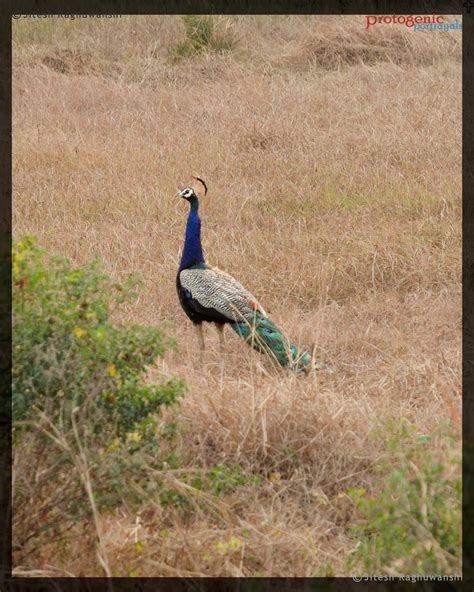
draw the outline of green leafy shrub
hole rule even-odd
[[[32,538],[31,532],[47,523],[57,525],[57,516],[75,521],[92,509],[83,488],[91,486],[96,507],[112,507],[124,500],[128,503],[139,503],[145,491],[154,492],[148,471],[162,468],[173,454],[176,425],[173,420],[157,423],[161,410],[174,404],[185,389],[184,382],[175,379],[156,384],[147,383],[146,372],[174,343],[157,328],[112,322],[111,315],[120,305],[136,297],[137,281],[132,279],[118,286],[102,272],[96,261],[77,268],[64,258],[46,256],[30,236],[13,243],[13,418],[14,442],[17,458],[15,500],[18,510],[16,517],[26,529],[25,536]]]
[[[232,50],[235,45],[235,41],[227,28],[219,32],[216,29],[215,18],[211,15],[184,15],[182,19],[185,29],[185,40],[175,45],[170,49],[170,53],[173,58],[177,60],[206,52],[223,53]]]
[[[50,419],[68,421],[68,414],[74,406],[88,412],[88,425],[105,446],[112,437],[119,436],[123,439],[127,433],[137,429],[143,438],[154,431],[153,415],[161,406],[172,404],[183,389],[183,383],[173,380],[161,385],[147,384],[143,373],[173,344],[158,328],[133,325],[116,325],[110,319],[111,308],[134,297],[137,283],[132,279],[125,285],[114,284],[100,270],[96,261],[76,270],[67,259],[46,258],[32,239],[27,237],[14,244],[13,263],[14,294],[13,303],[14,324],[13,345],[13,420],[17,421],[27,419],[37,409],[44,411]]]
[[[367,574],[412,575],[443,575],[460,573],[461,537],[461,489],[460,450],[457,441],[445,434],[423,435],[417,434],[415,427],[407,422],[400,424],[390,424],[386,433],[378,432],[374,436],[387,438],[387,452],[380,460],[375,470],[382,480],[375,486],[377,493],[371,496],[363,489],[350,489],[349,494],[360,512],[360,523],[352,530],[357,544],[348,558],[348,569],[354,574],[359,567]]]
[[[248,485],[258,486],[262,484],[259,476],[246,474],[240,465],[234,467],[230,467],[226,464],[220,463],[206,471],[203,476],[192,482],[192,485],[199,489],[203,489],[219,497],[231,492],[241,486]]]

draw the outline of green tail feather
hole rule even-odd
[[[255,349],[260,352],[268,355],[277,361],[283,367],[289,366],[296,371],[300,371],[309,367],[311,363],[311,356],[307,353],[300,350],[294,345],[291,344],[271,320],[263,316],[257,315],[253,324],[248,323],[244,321],[235,323],[230,326],[248,343]],[[324,369],[325,365],[320,362],[315,362],[316,369]]]

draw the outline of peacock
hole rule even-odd
[[[258,351],[268,355],[284,367],[289,367],[294,370],[309,372],[312,368],[321,369],[326,365],[314,360],[310,354],[302,351],[290,342],[270,319],[257,299],[232,276],[217,268],[209,265],[205,262],[201,241],[201,222],[199,214],[199,199],[193,187],[186,187],[175,194],[189,202],[190,208],[185,231],[185,240],[176,280],[176,285],[180,303],[185,313],[191,320],[197,331],[202,360],[205,345],[202,325],[203,321],[214,323],[218,330],[220,345],[222,351],[224,325],[228,324],[237,334]],[[193,177],[203,185],[205,196],[207,193],[207,185],[200,177]]]

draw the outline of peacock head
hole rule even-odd
[[[191,187],[186,187],[178,192],[176,195],[181,197],[187,200],[188,201],[192,201],[192,199],[197,197],[195,192],[193,188]]]
[[[194,201],[198,197],[196,194],[195,190],[191,187],[186,187],[179,191],[178,191],[176,195],[181,197],[185,199],[190,202]],[[207,186],[206,184],[201,178],[197,177],[192,177],[197,180],[203,185],[204,189],[204,193],[206,196],[207,192]]]

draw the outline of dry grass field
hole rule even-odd
[[[258,478],[215,495],[203,492],[200,504],[185,511],[147,499],[139,510],[124,504],[99,515],[101,563],[97,555],[97,522],[87,517],[68,527],[68,542],[43,535],[21,538],[24,517],[15,521],[15,566],[17,574],[72,575],[169,576],[307,576],[367,573],[408,574],[422,568],[410,559],[370,552],[373,564],[347,562],[363,544],[353,529],[366,521],[354,499],[358,492],[379,504],[403,502],[390,497],[378,464],[389,449],[390,431],[406,425],[415,439],[429,438],[429,451],[441,464],[439,479],[458,480],[460,468],[449,461],[460,451],[461,32],[457,31],[417,31],[398,25],[379,25],[366,31],[364,17],[260,16],[214,17],[211,37],[194,46],[181,17],[123,17],[115,19],[18,19],[13,26],[13,92],[14,236],[35,235],[48,252],[66,255],[78,266],[98,255],[107,273],[119,281],[134,273],[144,280],[138,298],[120,311],[120,320],[161,327],[179,343],[149,374],[154,382],[171,376],[185,379],[189,386],[177,409],[179,466],[166,476],[180,493],[192,489],[182,474],[223,465]],[[188,208],[174,193],[191,182],[193,173],[205,178],[210,192],[200,201],[206,261],[230,273],[258,297],[270,316],[292,339],[309,349],[316,343],[318,357],[334,370],[301,377],[279,370],[226,329],[225,353],[220,354],[215,328],[206,326],[206,352],[201,366],[195,331],[178,304],[175,282]],[[460,574],[460,553],[446,552],[415,519],[419,547],[434,556],[441,574]],[[421,455],[406,460],[406,484],[419,483],[421,517],[431,513],[431,485],[417,460]],[[42,464],[28,457],[27,443],[16,450],[15,479],[33,481]],[[403,538],[387,513],[380,537]]]

